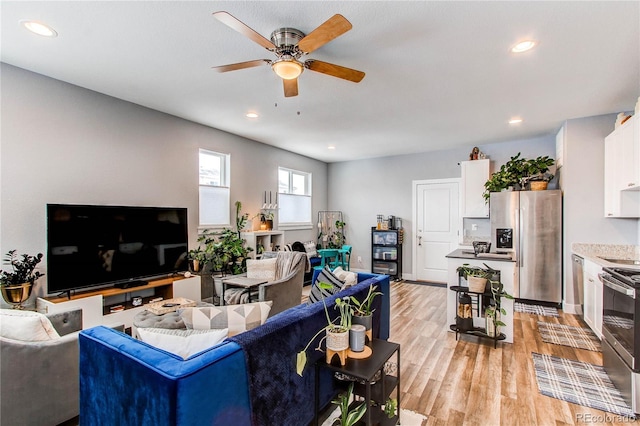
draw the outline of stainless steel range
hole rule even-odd
[[[603,340],[603,364],[611,379],[623,395],[636,414],[640,412],[640,328],[638,324],[640,317],[640,269],[612,268],[604,267],[600,278],[603,284],[603,322],[602,326]]]

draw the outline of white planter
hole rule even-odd
[[[349,334],[348,330],[343,330],[339,332],[335,332],[327,329],[326,332],[326,348],[337,352],[345,350],[349,348]]]

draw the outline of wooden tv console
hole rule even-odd
[[[113,326],[122,324],[127,328],[132,326],[134,316],[145,309],[145,305],[157,298],[167,299],[181,297],[197,301],[201,301],[201,287],[200,276],[193,276],[186,278],[178,274],[177,276],[154,280],[143,286],[127,288],[120,288],[112,287],[76,292],[69,298],[65,296],[41,297],[37,299],[36,305],[38,312],[47,313],[55,313],[67,311],[79,308],[83,309],[83,330],[99,325]],[[144,304],[134,307],[132,301],[134,297],[141,297]],[[111,308],[117,305],[122,305],[125,309],[112,313]]]

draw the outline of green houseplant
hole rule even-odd
[[[323,293],[321,291],[321,297],[324,307],[327,325],[321,328],[309,341],[302,351],[297,353],[296,360],[296,367],[297,373],[301,377],[307,360],[306,351],[312,343],[322,332],[326,333],[325,337],[321,339],[316,350],[321,350],[320,346],[323,340],[327,339],[327,348],[336,351],[341,351],[347,349],[349,344],[349,330],[351,327],[351,323],[353,312],[353,307],[351,306],[350,299],[337,298],[335,302],[335,307],[340,313],[338,317],[332,321],[330,317]],[[321,282],[317,284],[321,290],[330,290],[332,285],[325,282]]]
[[[474,267],[469,265],[465,263],[457,268],[458,275],[466,279],[469,285],[469,290],[473,292],[480,293],[484,293],[486,286],[487,281],[491,276],[492,274],[490,270],[479,267]]]
[[[507,189],[511,187],[518,189],[524,188],[527,183],[531,181],[544,181],[548,182],[553,179],[554,175],[549,173],[549,168],[555,164],[554,160],[547,156],[540,156],[534,159],[530,159],[522,158],[520,152],[512,157],[495,172],[491,176],[484,184],[485,189],[483,196],[487,202],[489,200],[491,192],[499,192]]]
[[[213,271],[224,275],[228,273],[233,274],[238,274],[246,271],[246,259],[249,252],[253,250],[245,246],[245,241],[241,239],[237,231],[226,228],[219,232],[214,232],[210,230],[204,230],[198,241],[204,245],[204,251],[207,261],[211,263]]]
[[[366,330],[368,331],[372,329],[372,315],[374,311],[372,305],[375,297],[382,294],[381,292],[375,291],[378,287],[371,284],[366,297],[362,301],[358,301],[354,296],[351,296],[351,302],[354,308],[352,320],[353,324],[359,324],[364,325]]]
[[[333,426],[353,426],[363,417],[366,411],[366,406],[365,402],[362,402],[350,410],[349,407],[351,399],[353,394],[354,382],[351,382],[346,392],[341,393],[333,400],[331,402],[339,407],[340,411],[340,417],[333,422]]]
[[[486,332],[490,337],[494,337],[500,334],[499,327],[503,327],[507,325],[501,321],[501,317],[507,315],[506,311],[502,306],[501,301],[503,297],[507,299],[513,299],[513,296],[504,291],[504,285],[498,280],[490,279],[490,287],[493,300],[493,304],[489,306],[485,309],[486,325]]]
[[[16,250],[11,250],[5,256],[4,263],[11,265],[11,271],[5,270],[0,270],[0,289],[3,297],[6,302],[13,305],[16,308],[20,308],[22,303],[26,301],[31,294],[35,281],[45,274],[35,270],[36,266],[41,262],[43,255],[41,252],[34,256],[26,254],[18,255]]]

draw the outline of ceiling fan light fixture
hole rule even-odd
[[[292,59],[280,59],[273,62],[272,67],[273,71],[280,77],[287,80],[292,80],[298,78],[302,72],[304,67],[303,64],[296,60]]]

